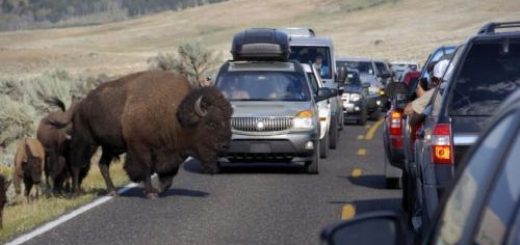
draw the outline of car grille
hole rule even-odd
[[[284,131],[290,129],[292,126],[292,117],[234,117],[231,121],[232,128],[239,131],[250,132],[263,132]]]

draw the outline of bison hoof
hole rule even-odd
[[[158,194],[153,192],[152,193],[148,193],[146,194],[146,198],[152,200],[158,198]]]

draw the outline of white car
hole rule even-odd
[[[326,158],[328,154],[328,151],[330,147],[329,142],[329,138],[332,110],[331,112],[330,105],[331,107],[329,100],[324,100],[317,103],[319,112],[320,124],[320,158]],[[302,64],[303,67],[307,75],[309,81],[314,92],[318,92],[318,88],[325,87],[322,81],[320,76],[314,66],[311,66],[307,64]]]

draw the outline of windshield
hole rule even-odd
[[[229,101],[310,101],[310,96],[308,84],[304,75],[294,72],[253,71],[241,71],[239,72],[226,72],[219,76],[216,82],[216,86],[224,95]]]
[[[320,74],[321,77],[325,79],[332,79],[330,48],[328,47],[309,47],[291,46],[290,59],[296,60],[301,63],[310,64],[314,64],[314,65]]]
[[[347,79],[346,84],[359,86],[361,85],[361,81],[357,72],[349,72],[351,71],[347,72]]]
[[[360,74],[365,74],[374,75],[375,73],[373,69],[372,63],[367,61],[338,61],[337,64],[338,67],[343,66],[347,67],[347,69],[354,69],[358,71],[359,71]]]
[[[507,96],[520,87],[520,39],[517,42],[506,45],[499,43],[476,44],[472,46],[466,58],[461,70],[453,81],[455,86],[449,104],[449,111],[450,115],[488,116],[493,114],[493,112]]]

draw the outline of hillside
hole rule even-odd
[[[92,26],[56,29],[9,32],[0,33],[0,76],[30,76],[57,68],[65,69],[74,73],[89,74],[122,74],[148,68],[147,60],[161,52],[173,52],[180,43],[195,41],[201,41],[210,48],[220,50],[228,57],[229,43],[234,32],[249,27],[307,26],[312,28],[320,35],[333,37],[338,55],[359,56],[374,56],[390,59],[413,59],[422,61],[431,50],[441,44],[459,43],[486,22],[517,19],[520,11],[520,1],[498,0],[494,1],[456,0],[449,1],[393,0],[286,0],[282,1],[276,0],[255,1],[251,0],[231,0],[231,1],[198,7],[176,12],[166,12],[121,22]]]

